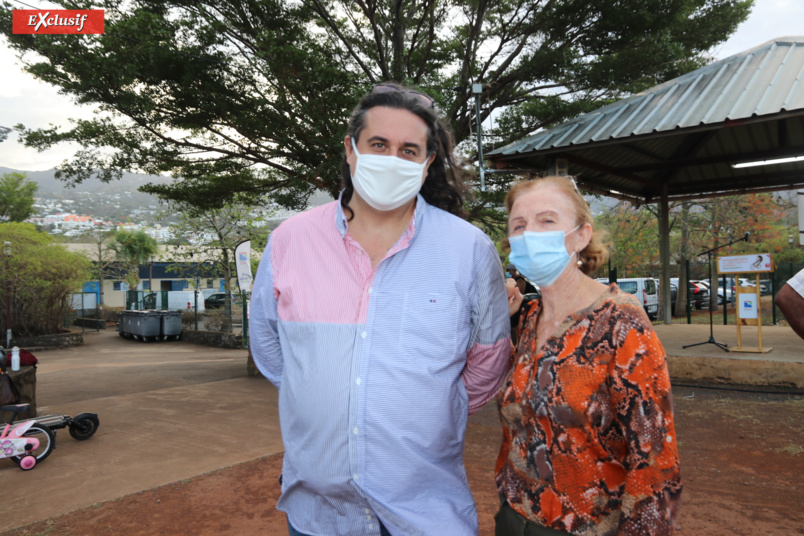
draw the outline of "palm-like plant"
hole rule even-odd
[[[118,260],[124,263],[128,266],[128,271],[126,276],[126,280],[131,290],[135,290],[139,282],[139,266],[148,262],[158,251],[158,246],[156,240],[150,237],[144,231],[127,231],[123,230],[118,232],[109,246],[115,253]]]

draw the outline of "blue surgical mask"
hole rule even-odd
[[[565,236],[577,230],[580,226],[576,227],[567,233],[561,231],[539,232],[524,231],[521,235],[513,236],[509,238],[511,249],[509,260],[526,279],[539,286],[548,286],[554,283],[572,259],[565,247]]]

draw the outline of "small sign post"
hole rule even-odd
[[[772,347],[763,348],[762,341],[762,329],[760,279],[760,273],[773,273],[775,266],[771,254],[764,253],[733,256],[718,257],[718,273],[733,275],[738,282],[741,274],[755,274],[755,286],[736,286],[735,291],[736,295],[737,327],[737,346],[728,350],[732,352],[765,353],[772,351]],[[756,325],[758,332],[758,347],[743,347],[741,327],[745,325]]]

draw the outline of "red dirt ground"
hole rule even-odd
[[[773,395],[677,386],[674,390],[678,434],[684,483],[679,535],[734,536],[804,536],[804,397],[795,395]],[[273,455],[87,508],[12,531],[2,532],[0,536],[169,535],[287,535],[285,516],[274,509],[279,494],[278,477],[281,470],[281,455]],[[498,504],[493,475],[500,434],[495,405],[491,403],[470,419],[465,455],[469,480],[478,506],[481,536],[493,535],[493,517]],[[47,498],[31,498],[31,508],[38,501]]]

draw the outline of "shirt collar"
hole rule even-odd
[[[345,238],[348,232],[348,222],[341,203],[341,199],[343,195],[343,189],[338,197],[336,207],[336,219],[335,224],[342,237]],[[412,223],[408,228],[415,236],[415,230],[421,223],[423,216],[428,206],[429,206],[420,193],[417,196],[417,202]]]

